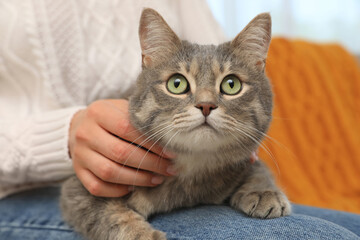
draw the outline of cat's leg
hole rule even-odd
[[[149,240],[161,240],[166,239],[165,233],[153,229],[143,216],[129,208],[127,206],[124,199],[119,198],[109,199],[95,197],[89,194],[76,177],[72,177],[63,184],[61,198],[61,206],[64,219],[77,231],[84,235],[87,239],[94,240],[126,240],[130,239]]]
[[[126,202],[129,207],[133,209],[140,214],[145,218],[157,213],[162,213],[169,212],[175,209],[179,208],[192,207],[200,203],[199,190],[200,186],[197,190],[193,187],[188,186],[188,184],[181,181],[176,177],[169,177],[160,185],[152,188],[140,187],[135,188],[135,190]]]
[[[261,161],[256,161],[251,167],[250,173],[245,181],[233,195],[230,200],[230,205],[234,208],[242,211],[248,215],[248,216],[260,218],[275,218],[291,214],[291,205],[285,194],[276,186],[273,178],[269,170]]]

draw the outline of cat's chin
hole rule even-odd
[[[190,132],[197,131],[199,135],[200,134],[216,134],[217,132],[217,130],[213,127],[207,123],[206,122],[196,127],[189,131]]]
[[[219,148],[229,143],[229,139],[225,135],[221,134],[211,126],[207,124],[203,124],[188,131],[179,132],[169,141],[168,146],[174,150],[182,151],[195,152],[204,152],[215,151]]]

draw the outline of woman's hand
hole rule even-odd
[[[70,155],[73,161],[73,166],[77,176],[89,192],[95,196],[110,197],[119,197],[127,194],[132,188],[132,186],[145,186],[152,187],[162,183],[165,176],[170,176],[175,174],[170,162],[167,158],[171,157],[171,154],[164,153],[161,147],[150,142],[130,125],[129,121],[128,104],[127,100],[98,100],[91,104],[87,108],[76,113],[71,122],[69,136],[69,143]],[[129,143],[133,142],[151,150],[151,152]]]

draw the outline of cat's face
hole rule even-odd
[[[143,13],[140,25],[140,35],[143,57],[143,70],[138,79],[135,92],[130,99],[130,114],[132,123],[143,133],[153,140],[176,152],[207,152],[223,150],[228,151],[234,148],[242,149],[245,153],[253,151],[261,140],[270,123],[272,106],[272,97],[270,84],[264,73],[266,55],[270,39],[270,18],[268,14],[262,14],[255,18],[233,41],[217,46],[210,45],[204,46],[181,41],[158,14],[154,10],[146,9]]]

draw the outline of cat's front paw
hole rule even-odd
[[[151,239],[158,240],[166,240],[167,238],[166,239],[166,234],[163,232],[156,230],[152,233],[152,237],[154,237]]]
[[[231,203],[233,207],[239,209],[251,217],[262,218],[275,218],[288,215],[291,213],[291,206],[289,201],[283,193],[279,191],[258,191],[246,193],[236,200],[232,199]]]
[[[116,240],[128,240],[132,239],[143,240],[167,240],[166,235],[164,232],[158,230],[150,229],[145,229],[147,230],[141,229],[131,229],[131,232],[123,233],[125,232],[123,232],[119,234],[115,237],[110,237],[107,239]]]
[[[137,235],[134,239],[143,240],[167,240],[166,235],[165,233],[157,230],[154,230],[154,231],[142,233]]]

